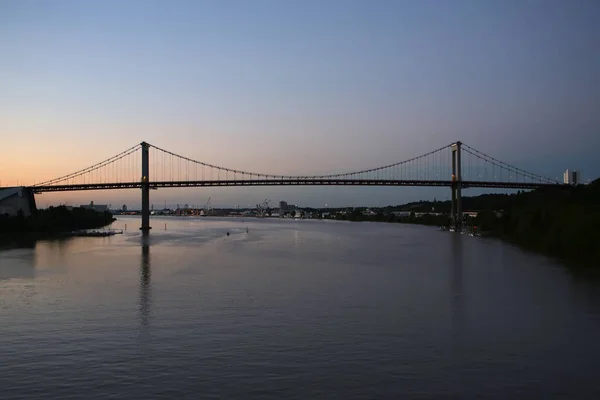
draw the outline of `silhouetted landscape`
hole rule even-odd
[[[477,215],[469,224],[484,234],[497,237],[525,248],[564,259],[582,262],[596,267],[600,266],[600,186],[600,178],[587,185],[570,186],[560,190],[552,189],[548,190],[540,189],[528,192],[520,191],[515,194],[488,194],[471,197],[462,197],[464,210],[477,211]],[[408,223],[439,226],[449,226],[450,201],[419,201],[393,207],[382,208],[376,215],[364,215],[361,209],[356,209],[346,215],[338,215],[337,219],[357,221],[374,221]],[[395,216],[392,211],[410,211],[409,216]],[[444,215],[428,214],[433,210]],[[417,218],[416,213],[426,213]]]
[[[21,211],[18,216],[11,217],[6,214],[0,216],[0,234],[6,234],[32,233],[47,234],[63,232],[69,232],[74,230],[100,228],[111,223],[115,220],[110,212],[99,212],[92,209],[88,209],[79,207],[69,209],[65,206],[59,206],[38,210],[30,216],[25,217]]]

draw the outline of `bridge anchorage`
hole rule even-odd
[[[462,142],[458,141],[417,157],[376,168],[343,173],[314,175],[278,175],[244,171],[222,167],[191,159],[143,142],[99,163],[67,175],[37,184],[31,187],[34,193],[85,190],[141,189],[142,221],[140,229],[144,232],[150,231],[150,189],[185,187],[307,185],[400,186],[450,187],[452,200],[451,217],[454,225],[458,227],[463,222],[462,190],[469,188],[490,188],[533,189],[545,187],[565,187],[560,182],[520,169],[477,150]]]

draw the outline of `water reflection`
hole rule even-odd
[[[37,240],[35,247],[35,263],[36,267],[42,269],[50,267],[55,271],[60,270],[64,271],[68,261],[67,261],[73,250],[77,247],[74,238],[68,237],[61,238],[58,238],[46,240]],[[81,247],[83,242],[79,242]]]
[[[19,242],[19,245],[14,245],[10,247],[0,248],[0,281],[10,279],[35,279],[35,273],[36,259],[37,255],[35,249],[36,245],[36,241],[26,241],[24,242]]]
[[[590,314],[595,315],[599,322],[600,320],[600,272],[598,269],[586,268],[579,268],[570,266],[569,271],[571,280],[570,291],[570,296],[573,301],[585,307],[586,311]]]
[[[150,291],[151,275],[151,268],[150,249],[149,236],[145,233],[142,237],[142,251],[140,273],[139,307],[141,326],[146,327],[148,323],[151,305]]]
[[[463,258],[462,239],[461,235],[455,234],[451,234],[451,275],[451,306],[452,332],[453,336],[459,336],[464,324],[464,307],[465,299],[464,297]]]
[[[300,238],[299,231],[300,230],[296,229],[294,231],[294,247],[296,247],[296,248],[300,246]]]

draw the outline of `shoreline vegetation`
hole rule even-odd
[[[464,217],[464,230],[483,236],[492,236],[527,250],[554,257],[567,263],[573,262],[600,270],[600,178],[587,185],[570,186],[559,189],[540,189],[527,192],[523,191],[512,194],[488,194],[463,198],[463,209],[476,212],[476,216]],[[74,208],[70,210],[63,206],[39,210],[29,217],[0,215],[0,241],[25,239],[30,240],[69,237],[73,231],[105,227],[116,220],[110,212],[100,212],[84,208]],[[372,211],[366,207],[347,209],[326,209],[330,219],[340,220],[415,224],[449,228],[451,201],[434,201],[410,202],[403,205],[383,207]],[[306,209],[320,215],[324,210]]]
[[[528,192],[520,191],[514,194],[488,194],[471,197],[463,197],[463,209],[477,212],[476,217],[465,217],[467,230],[473,230],[487,236],[492,236],[527,250],[554,257],[562,261],[600,270],[600,178],[587,185],[581,185],[557,189],[540,189]],[[446,227],[450,224],[450,201],[438,202],[420,201],[399,206],[401,210],[410,212],[408,216],[397,216],[392,213],[396,207],[382,208],[376,215],[364,215],[362,209],[356,209],[345,215],[337,215],[335,219],[353,221],[367,221],[394,222]],[[433,210],[443,215],[427,214]],[[416,217],[417,212],[423,214]]]
[[[13,217],[6,215],[0,215],[0,241],[4,242],[11,241],[28,241],[40,239],[47,239],[69,237],[74,231],[101,228],[109,225],[116,220],[110,212],[99,212],[92,209],[80,208],[75,208],[69,209],[64,206],[58,206],[45,209],[36,210],[32,215],[25,217],[21,211],[17,216]]]

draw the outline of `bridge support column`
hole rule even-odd
[[[142,223],[140,229],[143,232],[147,232],[151,229],[149,219],[150,221],[150,202],[149,195],[150,191],[149,174],[149,144],[145,142],[141,142],[142,150],[142,172],[141,183],[142,205]]]
[[[461,147],[462,143],[460,141],[452,144],[452,208],[451,213],[452,223],[457,230],[462,227],[463,216],[462,207],[462,196],[461,189],[462,191],[461,160]]]

